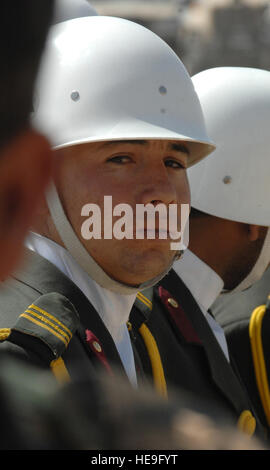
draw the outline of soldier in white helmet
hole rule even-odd
[[[104,196],[112,196],[113,204],[126,203],[133,209],[136,204],[158,203],[173,204],[189,203],[189,192],[185,169],[209,154],[214,147],[207,135],[200,105],[191,80],[180,59],[160,38],[140,25],[122,19],[96,16],[80,18],[62,22],[52,28],[40,73],[35,98],[34,125],[49,137],[54,149],[55,181],[37,215],[37,221],[29,238],[25,266],[1,291],[1,326],[7,329],[5,346],[11,345],[35,362],[50,367],[61,380],[76,376],[79,369],[91,374],[91,365],[99,366],[111,373],[116,365],[135,387],[137,378],[133,351],[126,323],[138,290],[154,284],[167,273],[179,252],[170,250],[170,240],[150,239],[86,239],[82,235],[82,207],[92,202],[103,210]]]
[[[268,203],[270,195],[268,177],[269,173],[268,132],[270,101],[269,93],[270,75],[267,70],[239,69],[215,69],[195,77],[197,91],[203,95],[202,103],[211,135],[218,143],[214,165],[203,165],[196,171],[191,171],[190,176],[192,191],[193,216],[191,220],[191,250],[212,267],[221,277],[222,294],[217,297],[211,308],[212,312],[225,331],[231,357],[256,407],[261,420],[268,430],[270,425],[269,378],[270,373],[268,336],[270,316],[269,312],[270,274],[269,266],[270,258],[269,228],[270,222]],[[212,82],[216,81],[216,93],[206,92],[208,82],[212,76]],[[217,233],[216,243],[209,249],[212,240],[210,229]],[[235,102],[230,103],[229,96],[232,96]],[[209,236],[209,242],[205,243],[205,236]],[[218,97],[219,88],[222,91]],[[199,242],[199,229],[201,242]]]
[[[192,389],[183,353],[188,349],[200,354],[201,362],[206,354],[209,365],[208,384],[215,383],[225,394],[238,413],[240,428],[243,419],[247,419],[251,430],[255,423],[251,405],[244,405],[236,394],[238,386],[231,368],[227,344],[223,330],[211,315],[210,307],[223,290],[240,291],[249,287],[262,276],[270,261],[270,214],[267,202],[270,198],[268,140],[268,129],[270,114],[270,72],[245,68],[216,68],[199,73],[192,79],[201,103],[209,133],[217,146],[213,158],[206,159],[188,170],[191,193],[191,209],[189,229],[189,247],[181,260],[174,263],[174,268],[167,277],[162,280],[156,290],[139,294],[133,314],[135,324],[140,327],[142,320],[146,321],[159,347],[164,368],[167,373],[167,381],[188,389]],[[230,340],[235,343],[232,352],[244,361],[245,356],[234,327],[238,312],[231,312],[229,329],[232,333]],[[169,344],[164,338],[169,324],[174,326],[178,342]],[[225,310],[223,314],[223,322],[227,323]],[[204,395],[206,388],[202,387],[199,391]],[[136,341],[141,342],[141,330]],[[248,343],[248,331],[245,327],[246,340]],[[166,290],[174,297],[168,298]],[[247,365],[241,364],[244,370],[248,369]]]
[[[201,100],[209,130],[218,145],[213,165],[204,165],[190,173],[192,205],[196,210],[191,218],[191,228],[190,249],[219,275],[223,282],[220,286],[225,291],[213,308],[213,312],[225,330],[232,362],[238,370],[263,423],[269,429],[270,424],[269,377],[269,343],[267,339],[269,312],[265,307],[268,292],[259,302],[251,288],[262,277],[270,262],[270,220],[268,203],[270,199],[268,138],[269,132],[268,126],[270,114],[270,75],[268,71],[244,68],[229,69],[217,69],[195,77],[194,83]],[[217,89],[217,93],[205,92],[211,78]],[[249,299],[249,305],[242,301],[246,294]],[[215,244],[212,233],[216,233]],[[210,215],[201,217],[201,213]],[[260,289],[259,284],[255,289]]]

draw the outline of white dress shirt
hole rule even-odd
[[[126,372],[133,386],[137,387],[137,382],[134,358],[132,347],[128,330],[126,324],[128,320],[130,312],[137,294],[127,295],[117,294],[106,289],[100,286],[80,267],[67,250],[53,241],[38,234],[30,232],[26,242],[27,247],[52,263],[79,287],[95,308],[112,337],[121,359]]]
[[[220,294],[223,288],[224,283],[220,276],[198,257],[187,248],[181,260],[174,263],[173,268],[178,275],[192,294],[206,318],[216,338],[228,361],[229,361],[229,356],[227,344],[224,332],[222,328],[207,311]]]

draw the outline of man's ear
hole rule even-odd
[[[51,151],[48,141],[38,133],[31,129],[27,129],[0,150],[0,255],[1,259],[0,272],[1,279],[5,278],[16,265],[23,247],[23,242],[33,220],[37,207],[40,202],[47,184],[51,175]]]
[[[248,231],[248,237],[249,241],[253,242],[265,237],[267,229],[267,227],[259,226],[261,225],[255,225],[249,224],[247,225]]]
[[[52,172],[52,153],[48,141],[41,135],[32,129],[28,129],[24,134],[18,137],[12,145],[8,153],[10,170],[9,174],[10,180],[15,191],[17,190],[21,199],[21,203],[20,207],[22,211],[25,222],[29,227],[38,206],[44,195],[44,191]]]

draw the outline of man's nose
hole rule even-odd
[[[156,206],[158,204],[165,204],[166,206],[177,203],[177,194],[175,186],[169,177],[166,167],[162,168],[156,169],[151,169],[146,173],[145,171],[144,178],[144,185],[142,188],[141,199],[140,203],[145,205],[150,203]]]

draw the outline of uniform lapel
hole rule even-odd
[[[188,289],[176,273],[172,269],[169,274],[161,282],[162,288],[167,290],[179,304],[185,317],[185,322],[189,321],[192,325],[200,341],[196,344],[202,346],[206,354],[210,368],[213,381],[232,404],[239,414],[245,409],[249,409],[250,405],[248,398],[241,386],[232,368],[225,357],[214,335],[197,303]],[[179,324],[174,319],[176,327],[179,328]],[[179,323],[183,323],[183,317]]]

